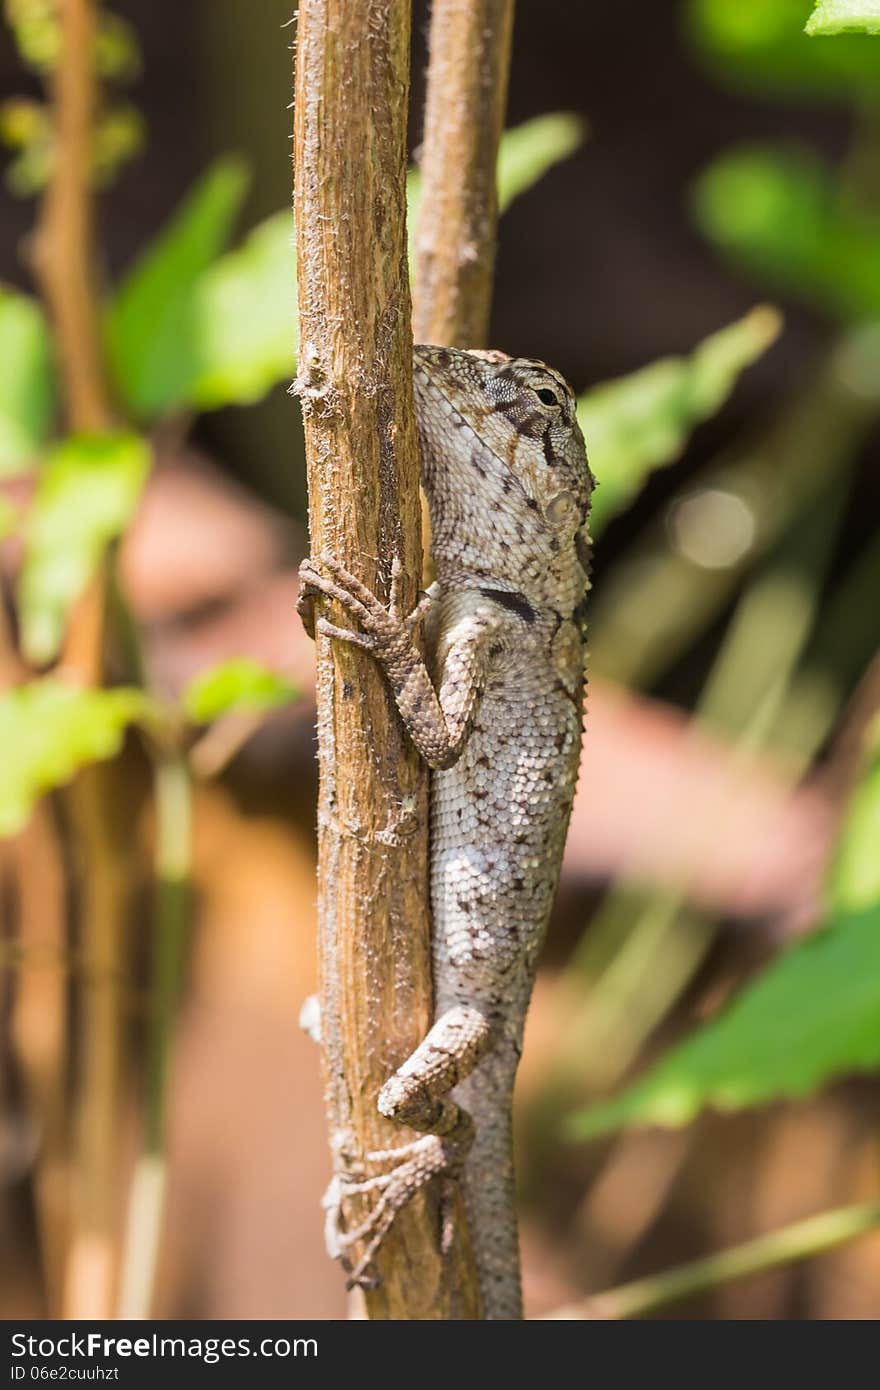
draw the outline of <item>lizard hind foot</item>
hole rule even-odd
[[[436,1177],[444,1178],[444,1198],[448,1196],[449,1185],[460,1173],[465,1154],[461,1146],[449,1137],[430,1134],[400,1148],[365,1155],[369,1161],[394,1161],[394,1166],[387,1172],[370,1178],[349,1180],[343,1175],[336,1175],[331,1181],[323,1202],[326,1211],[325,1234],[328,1253],[341,1262],[348,1275],[346,1287],[375,1288],[380,1280],[371,1268],[374,1257],[388,1234],[397,1215],[429,1181]],[[378,1194],[365,1219],[355,1226],[345,1226],[343,1208],[349,1198]],[[447,1217],[444,1210],[443,1243],[448,1242]],[[364,1243],[356,1262],[351,1259],[351,1252]]]

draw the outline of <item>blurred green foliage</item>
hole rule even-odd
[[[880,316],[880,210],[862,208],[846,197],[833,171],[808,152],[765,147],[748,147],[735,150],[716,160],[695,187],[695,212],[702,232],[736,265],[768,285],[851,322]]]
[[[6,171],[7,182],[14,193],[22,197],[39,192],[49,181],[55,156],[55,133],[49,106],[30,100],[13,97],[0,107],[0,140],[18,152]],[[61,30],[58,0],[4,0],[4,13],[23,61],[49,82],[58,63],[61,50]],[[94,122],[92,160],[95,185],[104,186],[113,180],[120,168],[141,149],[145,136],[145,124],[137,108],[128,104],[102,105]],[[99,3],[94,48],[95,71],[104,82],[128,83],[141,73],[140,53],[135,32],[129,22]]]
[[[875,722],[869,738],[865,769],[851,801],[828,886],[825,928],[785,952],[759,975],[721,1015],[665,1055],[646,1075],[613,1099],[589,1107],[571,1120],[571,1133],[580,1138],[591,1137],[625,1125],[683,1125],[709,1104],[728,1110],[810,1092],[847,1073],[875,1069],[880,1063],[880,786],[880,722]]]
[[[743,90],[790,99],[802,95],[820,96],[849,105],[853,101],[875,97],[880,83],[880,50],[857,35],[844,36],[830,43],[810,38],[804,29],[811,12],[811,0],[686,0],[684,12],[687,34],[703,60],[717,76]]]
[[[61,43],[57,0],[5,0],[4,8],[7,21],[14,34],[22,59],[35,70],[46,73],[51,72],[57,64]]]
[[[150,718],[151,702],[142,691],[130,688],[107,690],[82,689],[59,679],[47,678],[9,690],[0,695],[0,741],[4,750],[0,780],[0,836],[14,835],[25,826],[35,801],[42,794],[69,781],[80,768],[94,762],[114,757],[121,749],[126,728],[133,722]]]
[[[226,661],[196,677],[185,690],[182,699],[182,708],[192,723],[208,723],[224,715],[265,711],[283,706],[298,698],[299,692],[292,683],[249,658],[238,658]]]
[[[7,498],[0,494],[0,540],[13,533],[18,524],[20,514],[19,509],[10,502]]]
[[[876,193],[880,47],[865,35],[827,41],[807,36],[810,0],[685,0],[687,29],[704,64],[741,88],[778,96],[830,99],[853,107],[851,150],[836,168],[809,151],[769,144],[721,152],[696,184],[692,206],[703,234],[737,271],[829,315],[833,327],[825,362],[768,435],[722,458],[668,515],[666,528],[617,566],[594,614],[596,656],[607,661],[615,640],[627,647],[630,672],[646,680],[715,619],[759,556],[763,567],[746,582],[697,705],[697,716],[716,730],[789,758],[788,777],[802,777],[832,728],[848,691],[877,647],[872,595],[876,587],[878,535],[872,535],[820,618],[825,574],[845,510],[855,457],[880,407],[880,216]],[[628,1125],[689,1123],[706,1105],[732,1109],[810,1092],[848,1073],[880,1066],[880,727],[875,724],[863,777],[853,794],[828,882],[823,930],[780,956],[742,988],[728,1009],[662,1054],[658,1062],[616,1096],[591,1103],[570,1119],[570,1134],[584,1138]],[[694,931],[681,894],[648,889],[607,969],[591,987],[577,1041],[623,1037],[625,1067],[682,990],[682,979],[658,1001],[650,928],[655,919],[666,924],[664,952],[674,952],[676,934],[686,946]],[[700,537],[681,530],[682,521],[707,517],[710,494],[744,504],[754,521],[752,541],[736,563],[715,570]],[[809,30],[815,34],[868,25],[877,4],[819,4]],[[620,937],[614,892],[580,955],[603,957],[606,916]],[[620,1066],[597,1079],[599,1089],[622,1074]],[[621,995],[617,978],[626,969],[627,990]],[[703,937],[711,939],[713,923],[703,922]]]
[[[594,497],[591,515],[591,531],[596,537],[608,521],[630,503],[655,469],[678,459],[694,426],[718,412],[744,369],[767,350],[782,328],[779,314],[773,308],[759,307],[737,322],[705,339],[689,357],[667,357],[623,378],[595,386],[578,400],[578,419],[588,445],[591,466],[601,483]]]
[[[196,409],[209,410],[228,404],[247,404],[260,400],[273,385],[294,373],[298,348],[296,305],[297,290],[293,219],[287,211],[272,216],[254,228],[240,247],[215,261],[195,286],[197,358],[187,396]]]
[[[876,718],[868,733],[863,773],[852,796],[828,882],[828,899],[833,912],[880,911],[880,718]],[[880,919],[878,919],[878,936],[880,936]]]
[[[7,477],[28,467],[34,462],[48,434],[55,408],[55,388],[49,337],[41,309],[33,299],[0,285],[0,360],[4,364],[0,376],[0,478]]]
[[[199,342],[197,292],[200,277],[215,261],[226,245],[246,188],[246,172],[240,161],[228,159],[216,163],[195,187],[168,226],[158,236],[125,278],[112,300],[107,317],[107,340],[110,363],[118,392],[136,420],[146,421],[189,404],[192,383],[199,373]]]
[[[61,42],[58,0],[5,0],[4,8],[7,21],[14,34],[22,58],[30,66],[41,73],[51,73],[57,64],[60,53]],[[135,32],[127,21],[106,8],[100,8],[95,48],[95,60],[98,73],[104,78],[126,81],[134,79],[141,71],[140,55]]]
[[[109,543],[121,535],[132,516],[148,473],[151,452],[143,440],[132,434],[70,437],[51,451],[44,462],[34,500],[29,512],[25,535],[25,555],[18,591],[22,644],[26,659],[39,666],[51,661],[59,651],[69,610],[90,582]]]
[[[0,694],[0,737],[5,751],[0,771],[0,838],[22,830],[39,796],[67,783],[82,766],[114,757],[121,749],[126,729],[136,724],[155,739],[161,750],[177,742],[188,720],[192,725],[209,723],[225,715],[265,713],[295,701],[300,694],[292,683],[248,657],[223,662],[197,676],[183,692],[179,707],[157,700],[138,688],[122,686],[107,690],[86,689],[55,675],[25,683]]]
[[[538,116],[504,133],[500,144],[497,169],[497,190],[499,213],[503,213],[515,199],[541,179],[553,166],[569,157],[582,144],[586,130],[581,119],[572,113],[558,112]],[[421,172],[412,168],[407,177],[407,216],[410,266],[413,267],[422,194]]]
[[[880,34],[880,3],[876,0],[815,0],[815,8],[806,25],[806,32],[811,35],[822,36],[833,35],[850,31],[859,31],[871,34]]]
[[[42,102],[16,96],[0,105],[0,142],[17,152],[6,171],[6,181],[11,191],[18,196],[28,196],[37,193],[45,186],[51,170],[54,153],[54,133],[48,109]]]
[[[95,127],[92,154],[92,171],[94,186],[104,188],[112,184],[121,168],[138,154],[146,142],[146,125],[138,108],[130,103],[119,103],[101,115]]]
[[[556,164],[563,161],[576,151],[583,142],[587,131],[581,118],[571,113],[557,112],[536,117],[504,133],[500,145],[497,168],[497,187],[499,212],[504,213],[516,198],[530,189]]]

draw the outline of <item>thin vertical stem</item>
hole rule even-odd
[[[152,942],[152,986],[147,1061],[145,1144],[136,1166],[130,1194],[118,1316],[126,1320],[150,1317],[160,1245],[166,1182],[166,1119],[169,1065],[190,917],[192,832],[192,783],[185,756],[174,754],[158,754],[154,772],[156,819],[154,928]]]
[[[414,296],[415,341],[467,348],[485,347],[488,333],[497,231],[496,163],[506,107],[513,24],[513,0],[433,0],[424,141],[422,159],[423,192],[416,244],[416,276]]]
[[[116,1135],[122,1048],[122,1023],[119,981],[123,968],[123,927],[128,894],[127,843],[118,830],[111,770],[92,766],[80,775],[67,797],[82,864],[82,883],[79,904],[83,955],[87,964],[79,1000],[79,1083],[76,1120],[76,1219],[65,1281],[64,1313],[73,1318],[110,1316],[115,1275],[115,1190],[118,1179]],[[55,128],[53,167],[34,240],[34,264],[48,306],[68,426],[74,431],[99,431],[111,427],[113,415],[102,358],[94,250],[94,210],[91,186],[93,122],[98,99],[95,69],[96,6],[93,0],[58,0],[62,50],[50,86]],[[66,672],[85,684],[100,684],[105,613],[105,577],[102,571],[79,602],[70,622],[63,663]]]
[[[43,202],[40,221],[34,243],[34,262],[52,315],[55,345],[69,422],[74,430],[99,431],[110,423],[111,412],[102,359],[93,253],[93,201],[89,194],[92,160],[92,128],[97,99],[94,63],[96,16],[94,0],[58,0],[62,39],[60,60],[50,80],[55,122],[55,151],[52,175]]]

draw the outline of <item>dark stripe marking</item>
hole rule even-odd
[[[535,611],[522,593],[488,588],[481,588],[479,592],[486,597],[520,617],[529,625],[535,621]]]
[[[544,417],[539,412],[530,412],[521,420],[513,422],[518,433],[525,437],[534,438],[534,425]]]
[[[557,461],[553,449],[551,438],[551,427],[549,423],[544,432],[543,439],[543,450],[546,463],[550,467],[555,466]]]

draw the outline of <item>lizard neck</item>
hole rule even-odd
[[[572,546],[522,564],[516,573],[509,572],[505,566],[481,563],[479,555],[465,556],[460,547],[453,559],[445,557],[434,547],[434,555],[437,577],[444,592],[458,593],[465,590],[509,594],[513,598],[520,597],[535,614],[570,619],[582,609],[589,582],[585,549]]]

